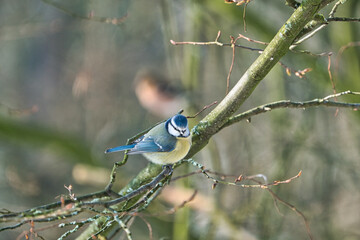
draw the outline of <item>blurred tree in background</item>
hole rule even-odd
[[[103,189],[108,182],[113,162],[121,160],[122,154],[104,156],[104,148],[125,143],[127,138],[172,115],[184,107],[186,115],[192,115],[210,102],[223,100],[227,91],[227,78],[234,55],[234,63],[229,81],[230,90],[258,56],[260,52],[241,48],[211,45],[172,45],[170,41],[212,42],[221,30],[219,42],[230,43],[240,33],[248,38],[269,43],[294,10],[290,5],[296,1],[274,1],[254,0],[245,5],[226,4],[222,1],[166,1],[115,1],[53,0],[21,1],[2,0],[0,6],[0,206],[3,215],[9,210],[19,211],[59,200],[61,195],[69,195],[64,186],[71,185],[76,196]],[[249,124],[244,121],[225,128],[213,137],[205,148],[194,156],[195,160],[213,171],[234,176],[229,181],[240,175],[264,174],[270,181],[288,179],[302,170],[302,176],[288,184],[283,184],[270,188],[277,196],[294,206],[306,216],[313,239],[360,239],[360,190],[358,186],[360,171],[360,116],[358,112],[340,108],[320,108],[281,109],[253,117]],[[200,173],[170,183],[142,214],[127,225],[134,239],[215,239],[303,239],[310,238],[302,217],[272,198],[271,194],[260,188],[249,189],[219,184],[212,190],[213,182]],[[287,53],[265,78],[241,107],[239,112],[267,103],[285,99],[304,101],[347,90],[360,91],[360,33],[359,22],[360,2],[355,0],[331,2],[320,11],[326,18],[336,2],[340,4],[334,16],[358,18],[353,21],[332,21],[312,37]],[[36,239],[30,228],[46,239],[55,239],[74,227],[58,228],[59,222],[55,223],[28,223],[19,228],[0,232],[0,239],[25,239],[25,234]],[[117,170],[117,179],[114,189],[119,190],[147,165],[142,156],[132,156],[126,164]],[[236,44],[254,49],[265,49],[264,45],[243,39],[237,39]],[[173,178],[199,169],[184,164],[175,170]],[[359,96],[344,96],[338,99],[347,102],[359,102]],[[195,126],[201,118],[190,119],[190,127]],[[158,101],[149,99],[158,93],[163,94]],[[115,239],[128,237],[121,230]],[[80,230],[67,238],[73,239],[80,234]],[[301,75],[301,71],[310,67],[311,71]],[[204,118],[211,110],[200,113]],[[191,200],[182,207],[178,207],[186,200]],[[0,221],[0,228],[9,225]],[[196,198],[190,199],[196,188]],[[303,49],[312,54],[300,53]],[[78,217],[85,221],[87,215]]]

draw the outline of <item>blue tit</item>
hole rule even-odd
[[[167,121],[157,125],[144,135],[131,144],[108,149],[104,153],[108,153],[128,150],[127,155],[137,154],[142,154],[150,161],[154,163],[163,165],[172,164],[184,158],[190,150],[191,144],[191,135],[189,130],[187,118],[181,114],[177,114],[167,120]]]

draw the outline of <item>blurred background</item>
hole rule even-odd
[[[17,211],[60,200],[58,196],[68,194],[63,185],[72,185],[76,195],[99,191],[106,186],[113,163],[123,158],[121,153],[109,155],[103,153],[106,148],[124,144],[126,139],[183,109],[185,115],[193,114],[209,103],[220,101],[225,95],[227,74],[231,63],[232,49],[228,47],[209,46],[171,45],[169,41],[213,41],[220,29],[222,34],[219,41],[229,43],[229,36],[236,36],[240,33],[253,39],[269,42],[293,11],[281,1],[251,1],[246,10],[246,32],[244,32],[243,7],[227,4],[222,1],[117,0],[97,1],[74,0],[56,1],[21,1],[1,0],[0,8],[0,208]],[[347,109],[339,109],[337,116],[335,108],[313,108],[304,110],[287,109],[274,111],[254,117],[250,124],[244,121],[227,128],[216,135],[205,149],[198,153],[194,159],[212,170],[227,174],[240,175],[265,174],[270,181],[288,179],[303,170],[302,176],[293,182],[271,188],[277,195],[302,211],[309,221],[311,231],[315,239],[360,239],[360,190],[358,186],[360,171],[360,113]],[[220,185],[212,190],[212,183],[202,175],[196,175],[172,183],[148,209],[145,218],[151,224],[154,239],[308,239],[304,222],[296,213],[278,203],[278,208],[268,191]],[[247,110],[258,105],[284,99],[303,101],[326,96],[333,93],[327,70],[328,58],[289,52],[281,61],[294,71],[313,68],[303,79],[289,74],[278,64],[261,83],[238,112]],[[337,91],[349,90],[360,91],[360,47],[350,47],[341,55],[336,54],[342,46],[360,39],[359,23],[332,23],[298,48],[316,53],[335,52],[331,58],[332,71]],[[257,52],[237,48],[230,86],[234,85],[244,72],[258,56]],[[115,189],[120,189],[148,163],[142,156],[131,156],[130,161],[118,171],[118,180]],[[337,16],[359,17],[360,1],[348,1],[337,10]],[[131,227],[134,239],[149,239],[149,231],[144,221],[138,217]],[[195,188],[199,191],[192,204],[171,214],[166,211],[190,198]],[[0,239],[14,239],[31,226],[27,225],[12,231],[0,232]],[[58,238],[65,230],[54,227],[38,233],[47,239]],[[175,171],[176,176],[198,170],[185,165]],[[262,45],[239,40],[238,44],[263,49]],[[340,97],[338,100],[359,102],[359,97]],[[190,122],[191,128],[210,110]],[[118,24],[105,23],[105,18],[112,20]],[[322,11],[325,15],[331,10],[330,6]],[[50,224],[39,224],[34,227],[42,227]],[[336,58],[338,62],[337,72],[335,66]]]

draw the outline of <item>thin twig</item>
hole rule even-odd
[[[221,180],[215,179],[207,174],[204,175],[213,181],[215,186],[219,183],[224,183],[228,185],[235,185],[247,188],[248,187],[258,187],[267,190],[271,194],[275,201],[274,200],[275,205],[278,201],[286,206],[296,213],[302,218],[306,228],[307,233],[310,239],[313,239],[310,229],[310,226],[308,221],[304,214],[293,205],[289,203],[282,199],[273,192],[268,186],[276,186],[280,184],[287,184],[296,179],[300,177],[303,171],[301,171],[296,175],[285,180],[278,181],[274,181],[268,184],[264,184],[254,178],[260,177],[264,179],[264,174],[260,174],[249,176],[245,176],[241,175],[236,178],[235,182],[231,182],[221,181],[226,177],[232,177],[230,178],[236,177],[236,175],[230,174],[225,174],[211,171],[207,169],[204,169],[204,166],[192,160],[188,160],[188,162],[197,167],[201,169],[200,170],[184,175],[177,177],[173,178],[172,181],[185,177],[201,173],[210,173],[216,175],[221,176]],[[249,180],[253,181],[257,183],[257,185],[244,185],[233,184],[244,180]],[[265,176],[265,182],[267,181]],[[277,206],[278,212],[279,210]]]
[[[243,15],[244,30],[245,33],[247,31],[246,24],[246,10],[247,6],[250,1],[247,1],[244,6]]]
[[[295,179],[299,178],[301,176],[302,172],[301,170],[300,170],[297,175],[294,176],[288,179],[280,181],[273,181],[272,183],[264,184],[264,186],[276,186],[280,184],[284,184],[289,183]]]
[[[191,196],[186,200],[183,201],[180,205],[176,206],[171,209],[167,211],[167,214],[173,214],[180,209],[184,207],[185,207],[186,204],[194,200],[197,194],[197,190],[195,190]]]
[[[338,0],[334,5],[332,9],[329,14],[330,19],[331,18],[334,17],[334,16],[336,12],[338,7],[342,4],[343,0]]]
[[[292,52],[296,53],[307,54],[311,56],[318,57],[322,57],[327,56],[332,53],[330,52],[314,53],[307,50],[300,50],[290,49]]]
[[[127,14],[124,15],[124,16],[116,18],[102,17],[98,17],[93,15],[93,13],[90,13],[89,16],[83,16],[72,12],[67,9],[60,4],[53,1],[47,0],[40,0],[43,2],[51,6],[52,6],[66,14],[72,17],[81,19],[85,20],[89,20],[97,22],[105,23],[109,24],[118,25],[122,24],[126,19],[127,18]]]
[[[308,34],[304,36],[298,40],[289,47],[290,50],[292,50],[300,44],[305,41],[312,37],[318,32],[327,26],[327,23],[324,23],[322,24],[318,27],[316,28]]]
[[[316,28],[296,42],[290,47],[290,50],[292,50],[298,45],[315,35],[316,33],[328,25],[329,22],[339,21],[342,22],[360,22],[360,18],[339,17],[334,17],[338,7],[343,3],[343,0],[338,0],[340,1],[337,1],[330,12],[328,16],[330,16],[328,18],[324,19],[326,21]]]
[[[334,17],[330,18],[325,19],[329,22],[335,21],[338,22],[360,22],[360,18],[356,18],[340,17]]]
[[[306,80],[306,73],[310,72],[311,70],[312,72],[312,68],[306,68],[302,70],[294,70],[287,66],[283,63],[280,60],[279,63],[285,70],[288,76],[291,76],[292,73],[294,73],[294,75],[300,78],[305,78]]]
[[[133,191],[124,196],[122,196],[113,200],[105,201],[99,201],[83,202],[78,205],[82,206],[86,206],[88,205],[93,206],[98,205],[102,205],[106,207],[110,206],[129,200],[134,197],[139,195],[144,192],[153,188],[167,176],[172,173],[172,169],[169,165],[165,165],[163,171],[155,178],[149,183],[144,185]]]
[[[243,39],[248,41],[249,42],[265,45],[268,45],[268,43],[252,39],[241,34],[240,33],[236,39],[235,40],[232,36],[230,43],[225,43],[219,42],[219,38],[221,34],[220,30],[215,40],[216,41],[208,42],[176,42],[172,40],[170,40],[171,44],[176,45],[198,45],[202,46],[215,45],[223,47],[231,47],[232,49],[232,59],[229,71],[227,77],[226,94],[227,94],[229,90],[230,80],[230,76],[233,68],[235,57],[235,48],[237,47],[249,50],[258,52],[260,55],[263,51],[263,49],[246,47],[235,43],[239,39]],[[285,65],[285,64],[279,61],[279,64],[286,69],[288,76],[290,71],[291,72],[295,73],[294,74],[300,78],[305,77],[303,76],[312,69],[308,68],[307,68],[303,70],[293,70]],[[305,53],[314,56],[328,56],[329,53],[325,53],[315,54],[308,51],[302,50],[295,50],[291,48],[290,49],[294,52],[301,53]]]
[[[302,218],[308,235],[310,239],[311,240],[313,240],[313,237],[310,229],[310,225],[309,222],[304,214],[293,205],[289,203],[282,199],[269,188],[266,188],[266,189],[272,196],[275,201],[275,203],[278,201],[293,211]],[[292,179],[299,177],[301,174],[301,170],[297,175],[291,178]],[[253,181],[259,184],[261,184],[262,183],[254,179],[250,179]],[[285,181],[287,181],[286,179]],[[278,210],[279,212],[279,209]]]
[[[338,93],[336,91],[335,83],[332,76],[331,69],[331,59],[332,53],[328,55],[328,64],[327,69],[330,81],[332,85],[333,93],[334,94]],[[339,111],[339,108],[336,108],[335,116],[337,116]],[[334,100],[337,101],[337,97],[334,97]]]
[[[200,170],[193,173],[198,173],[202,172],[208,178],[213,180],[215,185],[219,183],[224,183],[228,185],[235,185],[247,188],[250,187],[258,187],[264,189],[266,189],[272,196],[275,199],[283,204],[288,207],[295,212],[303,219],[308,235],[310,239],[313,239],[310,229],[309,223],[307,219],[304,214],[293,205],[283,200],[274,193],[269,187],[270,186],[276,186],[280,184],[287,184],[296,179],[300,177],[302,173],[302,171],[301,171],[296,175],[292,177],[285,180],[279,181],[272,181],[274,182],[268,184],[264,184],[257,180],[255,180],[255,177],[261,177],[265,175],[259,174],[251,176],[245,177],[241,175],[234,181],[236,182],[227,182],[215,179],[204,173],[210,172],[208,170],[204,169],[204,167],[200,164],[196,163],[196,162],[192,160],[188,162],[200,168]],[[245,184],[240,185],[236,184],[238,182],[243,180],[249,180],[253,181],[257,183],[257,185],[243,185]],[[218,175],[230,177],[232,177],[235,175],[228,175],[219,173],[215,173]]]
[[[126,235],[128,240],[132,240],[132,236],[130,235],[132,235],[128,227],[127,227],[125,222],[120,219],[116,211],[112,209],[114,212],[114,219],[121,227],[124,231]]]
[[[169,40],[172,45],[196,45],[203,46],[216,45],[222,47],[232,47],[232,44],[230,43],[225,43],[219,42],[220,30],[215,40],[216,41],[204,42],[195,42],[189,41],[177,42],[173,40]],[[263,51],[263,49],[255,48],[253,48],[237,44],[234,44],[235,47],[237,47],[249,50],[259,52],[257,53],[262,53]],[[241,37],[245,39],[247,38]]]
[[[241,38],[241,36],[239,36],[236,38],[235,38],[231,36],[230,38],[231,38],[232,57],[232,59],[230,67],[228,74],[226,84],[227,82],[226,87],[226,94],[224,95],[227,95],[229,91],[230,83],[230,77],[233,69],[235,58],[235,45],[237,40]]]
[[[338,72],[340,59],[342,55],[345,50],[351,47],[359,47],[360,45],[360,41],[358,42],[350,42],[347,44],[341,47],[337,53],[336,59],[335,62],[335,79],[337,79]]]
[[[269,45],[269,43],[256,40],[252,39],[241,34],[239,34],[239,37],[246,40],[250,42],[256,43],[264,45]]]
[[[195,118],[201,113],[207,109],[218,103],[219,102],[215,101],[214,102],[210,104],[205,106],[198,112],[194,115],[192,116],[186,116],[186,118]]]
[[[354,110],[360,109],[360,103],[352,103],[340,102],[330,101],[329,99],[335,98],[344,95],[360,95],[360,92],[345,91],[340,93],[330,95],[321,99],[314,99],[309,101],[299,102],[293,102],[289,100],[284,100],[271,103],[259,106],[244,112],[235,116],[229,118],[227,121],[221,128],[222,129],[233,124],[242,120],[251,118],[253,116],[263,113],[268,112],[275,109],[284,108],[299,108],[303,109],[311,107],[321,106],[332,107],[351,108]]]
[[[144,221],[144,222],[147,226],[149,233],[149,240],[152,240],[153,238],[153,232],[150,222],[145,219],[145,218],[140,215],[137,215],[140,219]]]
[[[285,180],[279,181],[273,181],[272,183],[266,184],[258,184],[254,185],[244,184],[237,184],[240,180],[239,178],[232,182],[223,180],[221,179],[217,179],[209,175],[209,171],[206,170],[204,166],[197,162],[192,159],[187,159],[187,162],[192,165],[200,169],[201,173],[202,173],[209,179],[213,181],[213,188],[215,188],[217,184],[221,184],[237,186],[244,188],[259,188],[266,189],[270,186],[274,186],[285,183],[289,183],[293,180],[300,177],[301,175],[301,171],[295,176]],[[253,180],[253,177],[249,178]],[[241,178],[244,179],[244,177]]]
[[[281,203],[289,208],[302,218],[305,225],[306,230],[308,235],[310,239],[311,240],[313,240],[314,239],[311,232],[310,227],[309,221],[308,220],[304,214],[293,205],[285,201],[279,197],[270,189],[266,189],[277,201],[281,202]]]

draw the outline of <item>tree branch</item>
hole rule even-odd
[[[286,54],[294,40],[303,29],[306,24],[313,19],[314,15],[324,6],[332,0],[310,0],[308,1],[304,1],[295,11],[282,27],[262,53],[249,68],[225,98],[219,103],[215,109],[211,112],[192,129],[193,139],[193,144],[189,153],[185,158],[190,158],[204,147],[208,142],[211,137],[223,128],[223,126],[228,120],[240,107],[245,100],[250,96],[252,92],[260,82],[281,58]]]
[[[329,22],[333,21],[342,22],[360,22],[360,18],[356,18],[340,17],[334,17],[330,18],[325,19]]]
[[[355,110],[360,110],[360,103],[348,103],[344,102],[330,101],[329,99],[338,97],[344,95],[360,95],[360,92],[345,91],[340,93],[330,95],[321,99],[315,99],[303,102],[293,102],[289,100],[284,100],[266,104],[259,106],[237,115],[228,119],[226,123],[221,127],[224,128],[240,121],[251,118],[253,116],[270,111],[275,109],[284,108],[299,108],[303,109],[307,108],[320,106],[333,107],[351,108]]]

